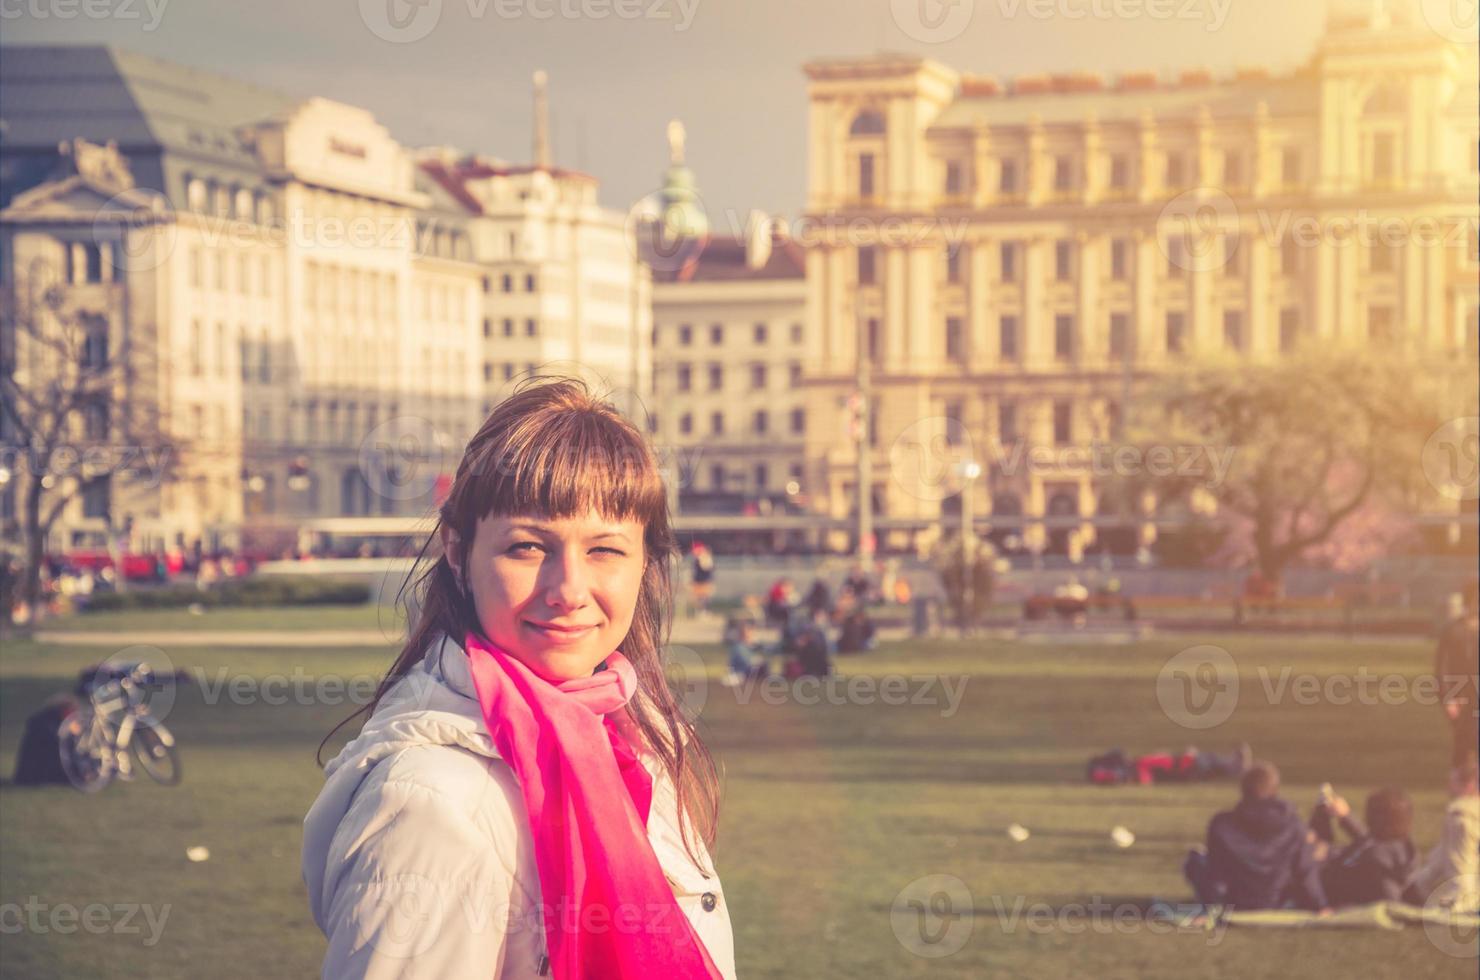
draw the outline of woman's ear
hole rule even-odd
[[[440,531],[440,536],[445,557],[459,584],[462,580],[462,571],[459,566],[457,557],[460,540],[456,530],[444,524]]]

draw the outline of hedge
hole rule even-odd
[[[139,609],[183,608],[195,604],[210,607],[251,607],[321,605],[360,605],[370,600],[370,586],[356,581],[314,576],[269,576],[221,581],[204,592],[191,584],[179,584],[156,588],[133,588],[126,592],[94,593],[85,606],[85,611],[107,611]]]

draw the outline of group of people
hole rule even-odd
[[[1480,717],[1477,676],[1480,671],[1480,584],[1473,580],[1465,588],[1461,612],[1442,630],[1434,670],[1451,736],[1449,791],[1439,843],[1421,857],[1411,838],[1415,810],[1409,795],[1399,788],[1380,788],[1367,797],[1360,820],[1346,800],[1324,785],[1308,821],[1302,820],[1294,803],[1280,796],[1279,771],[1270,763],[1255,763],[1242,774],[1240,801],[1230,810],[1217,814],[1209,824],[1206,847],[1189,852],[1183,869],[1200,902],[1252,909],[1296,907],[1326,913],[1335,908],[1391,900],[1471,912],[1480,911],[1480,768],[1477,764],[1477,721]],[[1347,842],[1338,843],[1338,827]]]
[[[1474,759],[1452,771],[1440,842],[1421,858],[1411,836],[1415,808],[1403,790],[1383,787],[1367,796],[1361,820],[1348,802],[1325,786],[1307,821],[1302,819],[1295,803],[1280,795],[1280,774],[1272,763],[1256,763],[1242,776],[1240,801],[1230,810],[1217,814],[1209,824],[1206,847],[1190,851],[1184,863],[1184,873],[1200,902],[1249,909],[1301,908],[1325,914],[1337,908],[1387,900],[1473,911],[1480,905],[1480,791]],[[1338,844],[1338,827],[1347,839]]]

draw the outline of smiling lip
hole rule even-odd
[[[554,624],[548,624],[530,620],[525,620],[525,624],[552,639],[559,640],[570,640],[578,638],[595,629],[595,625],[579,626],[558,626]]]

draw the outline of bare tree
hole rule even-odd
[[[157,391],[158,365],[152,335],[135,324],[115,329],[113,315],[122,301],[122,283],[74,285],[57,280],[48,263],[36,259],[0,298],[0,466],[16,484],[18,526],[23,545],[23,573],[18,590],[20,599],[33,607],[41,596],[41,573],[52,529],[70,503],[91,490],[104,500],[99,510],[111,537],[124,526],[124,515],[114,512],[116,490],[164,480],[180,465],[181,446],[164,424]]]

